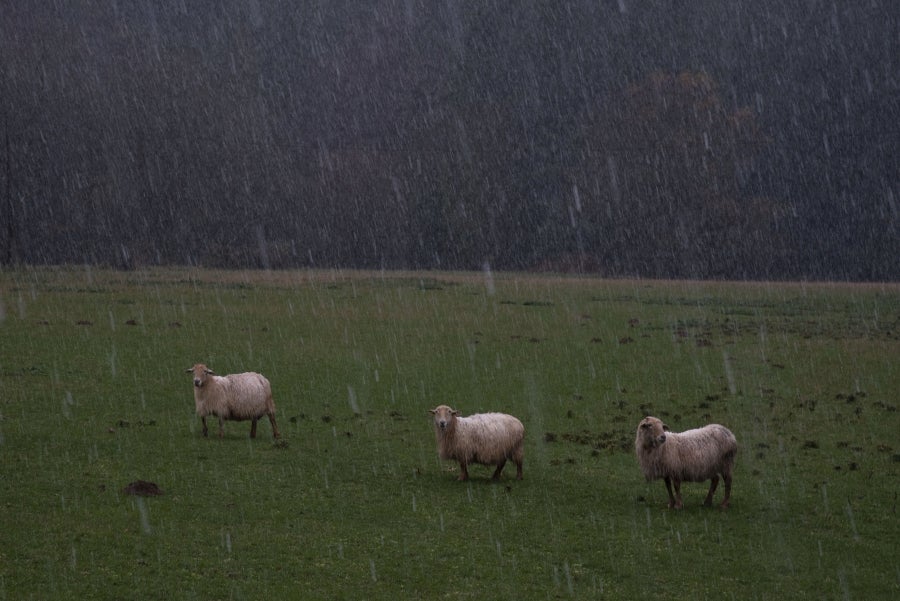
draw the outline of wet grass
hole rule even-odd
[[[623,282],[513,275],[334,272],[222,272],[181,269],[129,272],[46,269],[0,272],[0,599],[138,598],[151,599],[646,598],[890,598],[900,593],[896,483],[900,474],[900,368],[900,286]],[[669,511],[662,482],[644,483],[633,456],[634,428],[647,412],[682,430],[712,421],[728,424],[741,444],[730,511],[702,509],[705,485],[685,484],[685,510]],[[525,480],[491,483],[489,468],[474,468],[470,483],[456,482],[455,466],[438,461],[426,410],[445,402],[467,413],[500,409],[520,416],[527,429]],[[225,440],[201,438],[186,368],[201,360],[221,372],[259,370],[272,380],[283,439],[275,443],[265,421],[251,442],[248,423],[227,422]],[[156,483],[162,496],[127,495],[126,486],[139,480]]]

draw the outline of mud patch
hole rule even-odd
[[[123,494],[134,496],[141,496],[145,497],[150,496],[162,496],[164,493],[156,483],[142,480],[136,480],[125,486],[122,490]]]
[[[585,430],[578,432],[567,432],[558,435],[552,432],[546,432],[543,438],[546,443],[553,443],[561,441],[571,443],[588,446],[594,451],[601,451],[605,450],[630,452],[633,446],[633,440],[628,436],[624,435],[620,432],[612,431],[597,433]]]

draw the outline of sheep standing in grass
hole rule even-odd
[[[274,416],[275,408],[270,383],[263,375],[253,372],[218,376],[204,364],[197,364],[185,371],[193,373],[194,395],[197,415],[201,417],[203,428],[203,437],[208,435],[206,416],[212,415],[218,418],[220,439],[224,436],[224,420],[252,420],[250,438],[256,437],[257,420],[267,415],[271,424],[274,438],[278,438],[279,434]]]
[[[476,414],[466,417],[459,416],[457,411],[446,405],[441,405],[432,410],[438,450],[441,459],[458,461],[460,465],[460,481],[468,480],[468,465],[472,463],[497,466],[492,478],[499,479],[503,468],[507,460],[511,460],[517,465],[517,479],[521,480],[523,476],[522,472],[524,449],[524,427],[520,420],[510,415],[499,413]]]
[[[682,482],[697,482],[712,481],[704,505],[710,506],[721,475],[724,481],[725,493],[720,507],[728,508],[732,482],[732,471],[737,450],[737,443],[734,434],[724,426],[713,424],[679,433],[671,432],[662,421],[654,417],[645,417],[638,426],[635,443],[636,454],[643,473],[648,481],[663,478],[669,495],[669,507],[679,509],[683,506],[680,488]]]

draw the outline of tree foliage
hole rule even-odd
[[[211,7],[123,2],[12,3],[0,21],[0,124],[3,128],[0,248],[3,262],[87,262],[123,266],[178,263],[241,267],[329,266],[474,269],[487,261],[499,269],[565,269],[649,277],[897,279],[899,155],[893,151],[898,116],[897,43],[889,2],[874,0],[868,10],[848,6],[828,14],[770,0],[749,3],[705,1],[673,9],[669,2],[539,3],[330,2],[313,5],[225,1]]]
[[[673,74],[655,72],[629,86],[614,99],[613,108],[589,127],[586,142],[594,159],[585,171],[582,190],[595,190],[588,204],[583,196],[576,210],[588,234],[586,238],[594,243],[585,249],[599,265],[614,264],[622,256],[642,274],[683,277],[745,277],[761,268],[757,261],[764,254],[770,259],[779,250],[772,246],[776,208],[774,201],[754,194],[747,183],[757,172],[757,157],[767,144],[754,112],[745,106],[729,111],[721,100],[716,82],[707,73],[686,71]]]

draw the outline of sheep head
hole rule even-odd
[[[434,424],[436,429],[441,432],[445,432],[449,430],[458,411],[446,405],[440,405],[434,409],[430,410],[430,413],[433,414]]]
[[[665,432],[669,431],[669,427],[656,417],[648,416],[643,419],[638,426],[637,435],[641,441],[644,448],[655,448],[663,444],[666,440],[666,436]]]
[[[190,368],[185,371],[193,374],[193,382],[195,387],[200,388],[206,383],[207,377],[209,375],[215,375],[215,373],[204,364],[199,363]]]

